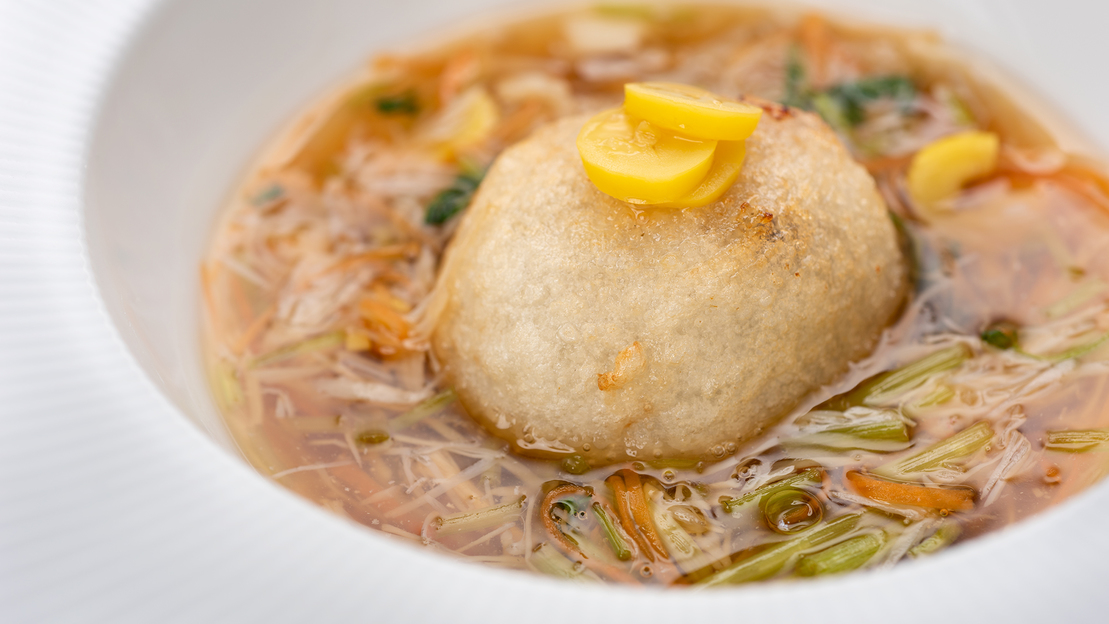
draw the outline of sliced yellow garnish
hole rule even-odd
[[[709,171],[717,144],[715,140],[691,139],[630,116],[620,108],[605,111],[588,120],[576,139],[587,177],[603,192],[618,199],[635,204],[653,204],[678,200],[696,189]]]
[[[625,85],[625,109],[630,115],[644,119],[654,124],[690,137],[714,140],[740,141],[746,139],[754,132],[762,113],[760,108],[749,104],[724,99],[706,90],[682,84],[657,82],[629,83]]]
[[[698,187],[689,194],[677,200],[658,204],[657,207],[668,208],[683,208],[703,206],[716,200],[724,194],[734,183],[738,176],[746,156],[745,141],[720,141],[717,146],[713,163],[707,175]]]
[[[423,139],[436,147],[442,157],[450,158],[484,141],[496,126],[500,117],[498,106],[490,94],[481,86],[471,88],[456,97],[430,121],[423,131]]]
[[[953,197],[968,183],[991,173],[996,169],[999,150],[999,136],[990,132],[968,131],[939,139],[929,144],[916,153],[911,163],[907,178],[909,194],[917,205],[927,210],[935,207],[943,200]]]

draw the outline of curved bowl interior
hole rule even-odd
[[[235,450],[209,397],[199,350],[199,263],[216,219],[234,185],[270,137],[299,110],[357,68],[372,52],[404,44],[430,30],[448,32],[462,20],[479,25],[503,0],[372,2],[361,0],[180,0],[166,1],[137,30],[103,96],[92,135],[85,176],[85,234],[95,279],[115,326],[146,373],[182,413],[227,450]],[[593,607],[592,620],[606,613],[639,614],[648,619],[744,606],[747,614],[783,619],[773,602],[784,597],[830,601],[871,599],[876,608],[896,608],[909,587],[932,582],[984,592],[1000,591],[998,583],[1023,583],[1051,572],[1055,577],[1037,591],[1047,596],[1048,585],[1074,591],[1079,562],[1058,548],[1092,532],[1062,536],[1052,526],[1109,507],[1105,485],[1064,508],[924,564],[908,565],[886,575],[705,595],[665,592],[649,596],[620,589],[599,592],[471,567],[397,548],[385,538],[341,525],[321,512],[292,514],[299,530],[324,532],[333,545],[415,574],[417,566],[431,583],[449,583],[456,594],[486,600],[501,587],[546,603],[557,594]],[[1109,43],[1098,30],[1104,15],[1078,19],[1076,14],[1105,11],[1082,3],[914,2],[910,0],[848,0],[814,3],[838,14],[866,16],[866,20],[937,28],[949,40],[998,60],[1003,71],[1030,85],[1084,133],[1061,128],[1096,145],[1109,145],[1109,122],[1097,108],[1109,97],[1109,83],[1094,79],[1096,60],[1109,55]],[[993,616],[1026,603],[1019,598],[1007,606],[983,605],[955,591],[947,605],[966,614],[988,607]],[[898,619],[928,619],[949,611],[931,604]],[[408,605],[398,613],[445,613],[440,605]],[[484,613],[511,616],[513,609],[499,608]],[[274,505],[300,506],[290,495]],[[480,609],[463,606],[461,615],[483,613]],[[850,610],[829,617],[855,620]],[[259,477],[254,487],[273,488]],[[339,613],[322,604],[320,614]]]

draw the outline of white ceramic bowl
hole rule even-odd
[[[489,12],[500,0],[239,0],[112,0],[59,0],[46,6],[0,1],[0,491],[0,620],[142,622],[450,621],[655,622],[698,621],[821,622],[1097,619],[1102,611],[1097,573],[1109,547],[1102,521],[1109,513],[1109,484],[1104,483],[1059,508],[931,559],[882,572],[809,583],[771,584],[704,593],[582,586],[450,561],[341,521],[255,473],[234,453],[206,391],[199,358],[197,266],[217,213],[234,184],[273,132],[297,111],[375,52]],[[981,52],[1045,97],[1094,145],[1109,146],[1109,121],[1101,109],[1109,94],[1099,68],[1109,53],[1107,7],[1079,1],[1043,2],[845,0],[815,4],[872,21],[935,27],[956,44]]]

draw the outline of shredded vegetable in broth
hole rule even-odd
[[[262,473],[341,516],[446,555],[579,581],[708,586],[889,567],[1014,522],[1076,493],[1109,472],[1109,338],[1109,186],[1098,164],[1061,150],[1041,124],[956,62],[931,35],[845,27],[815,15],[798,17],[741,8],[605,6],[498,27],[426,52],[376,57],[367,74],[300,117],[237,190],[202,267],[206,345],[213,393],[242,452]],[[876,179],[915,266],[915,294],[872,354],[751,443],[713,448],[714,462],[658,458],[594,467],[577,454],[538,459],[520,456],[465,415],[428,348],[433,316],[426,311],[440,258],[486,169],[501,150],[550,120],[620,104],[624,82],[649,80],[689,83],[729,97],[756,96],[818,113]],[[937,206],[915,201],[908,177],[915,156],[944,137],[984,130],[1001,138],[997,166]]]

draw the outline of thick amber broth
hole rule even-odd
[[[756,505],[730,515],[721,502],[819,463],[825,471],[820,482],[800,486],[821,501],[826,521],[869,509],[850,496],[844,473],[895,462],[980,422],[990,422],[997,436],[959,465],[920,478],[932,483],[973,486],[980,498],[970,511],[882,509],[861,515],[862,533],[881,531],[889,540],[869,565],[892,565],[913,545],[947,522],[961,526],[964,539],[1014,522],[1081,491],[1109,469],[1105,454],[1044,451],[1047,431],[1109,427],[1109,371],[1105,345],[1076,359],[1054,361],[997,350],[977,338],[986,325],[1002,319],[1027,327],[1033,353],[1060,353],[1108,330],[1104,284],[1109,283],[1109,216],[1104,182],[1082,162],[1058,151],[1040,124],[942,53],[932,35],[835,26],[821,19],[743,8],[686,6],[669,9],[610,7],[498,25],[425,52],[376,58],[370,78],[361,78],[302,115],[259,161],[232,200],[204,265],[206,341],[214,392],[240,450],[262,473],[335,513],[434,550],[500,566],[631,583],[693,582],[745,559],[746,549],[788,539],[768,528]],[[862,125],[838,128],[902,222],[917,268],[917,293],[873,354],[835,383],[815,394],[754,443],[723,448],[716,461],[693,463],[652,457],[621,465],[588,467],[570,457],[552,460],[518,456],[449,401],[416,420],[412,408],[443,389],[419,319],[440,256],[454,227],[423,224],[423,209],[461,172],[488,164],[497,152],[547,120],[617,102],[627,80],[662,79],[699,84],[725,95],[799,98],[795,73],[802,72],[808,94],[870,76],[906,76],[917,86],[909,112],[871,103]],[[911,445],[897,451],[838,450],[795,442],[807,432],[796,421],[814,407],[871,377],[950,345],[965,344],[975,357],[891,407],[913,421]],[[923,222],[904,195],[904,177],[911,153],[930,140],[969,126],[995,130],[1007,147],[1001,170],[958,197],[954,213]],[[659,524],[681,515],[690,550],[658,558],[641,545],[627,562],[618,559],[588,509],[539,509],[547,491],[562,481],[590,487],[601,509],[617,507],[610,475],[631,469],[657,494],[647,503]],[[498,119],[479,142],[447,148],[435,132],[454,103],[473,93],[494,103]],[[565,23],[582,15],[639,29],[634,50],[576,51]],[[492,523],[456,532],[438,530],[441,519],[492,508],[507,510]],[[549,530],[550,513],[582,542],[582,554],[566,548]],[[947,393],[939,404],[919,407],[928,392]],[[1023,439],[1029,446],[1023,460],[1010,452]],[[1018,462],[1011,472],[996,472],[1009,458]]]

